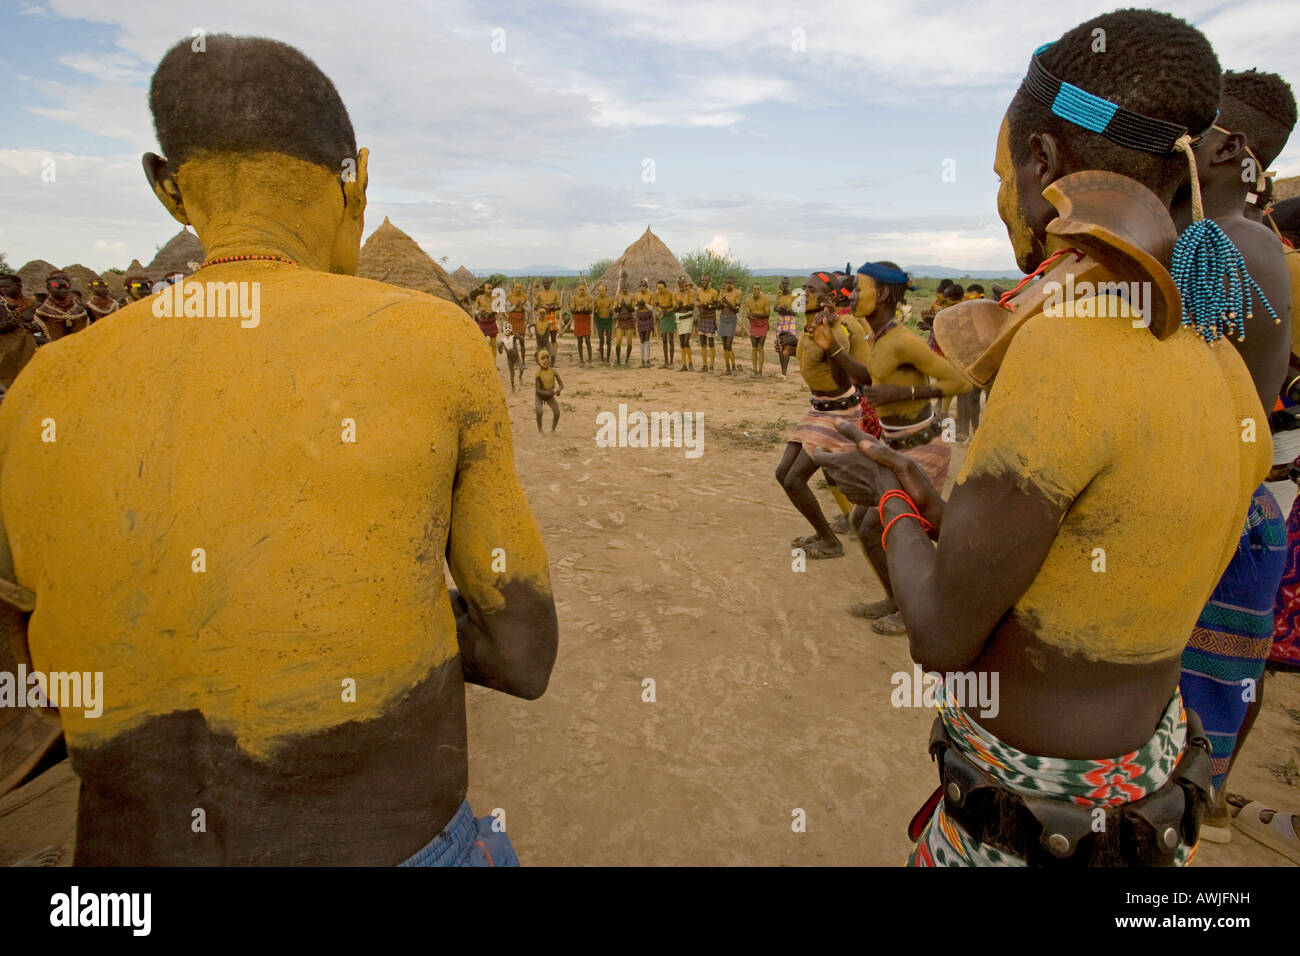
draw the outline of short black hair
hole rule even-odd
[[[948,287],[948,296],[951,298],[955,297],[959,298],[965,294],[963,287],[955,283],[950,283]]]
[[[332,82],[309,57],[289,45],[267,38],[216,34],[205,36],[203,53],[193,50],[191,38],[180,41],[166,53],[152,76],[149,99],[157,137],[164,156],[177,168],[199,150],[242,153],[279,152],[340,172],[344,160],[357,156],[355,135],[347,110]]]
[[[972,292],[977,293],[982,297],[984,295],[985,291],[984,287],[979,284],[972,284],[967,287],[968,294]]]
[[[944,294],[952,285],[952,280],[945,278],[940,280],[936,290],[938,294]]]
[[[1103,14],[1073,28],[1038,56],[1043,67],[1057,78],[1139,113],[1183,126],[1194,136],[1213,124],[1220,99],[1222,81],[1219,62],[1208,40],[1195,28],[1178,17],[1152,10],[1125,9]],[[1120,146],[1107,138],[1061,118],[1027,92],[1022,83],[1008,110],[1011,158],[1018,167],[1029,159],[1028,137],[1035,132],[1052,133],[1064,151],[1067,164],[1075,169],[1096,169],[1117,172],[1140,181],[1167,203],[1188,177],[1188,163],[1181,151],[1162,156]],[[1105,40],[1104,52],[1093,51],[1099,37]],[[1094,30],[1105,31],[1094,38]]]
[[[1226,71],[1223,75],[1223,86],[1218,125],[1230,131],[1244,134],[1259,163],[1268,167],[1281,152],[1297,121],[1296,101],[1290,85],[1277,74],[1260,72],[1252,69],[1244,72]]]

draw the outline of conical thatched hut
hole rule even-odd
[[[358,271],[359,276],[394,285],[427,293],[462,306],[462,294],[445,270],[420,247],[410,236],[391,224],[387,216],[383,223],[367,240],[361,250]]]
[[[480,288],[483,283],[473,275],[465,266],[461,266],[455,272],[451,274],[451,278],[461,291],[469,293]]]
[[[676,289],[679,277],[686,274],[686,270],[659,237],[648,227],[646,231],[624,251],[602,276],[587,280],[592,289],[596,283],[604,282],[611,295],[616,289],[621,271],[626,271],[628,287],[625,291],[634,290],[642,279],[647,279],[652,290],[657,281],[664,281],[670,289]]]
[[[32,260],[21,267],[17,272],[23,282],[24,288],[27,294],[44,293],[46,289],[45,283],[49,274],[58,268],[44,260]]]
[[[80,292],[86,297],[90,297],[90,283],[99,279],[100,275],[82,264],[77,263],[64,268],[72,280],[73,289]]]
[[[133,259],[130,264],[126,267],[123,275],[124,277],[139,276],[153,277],[148,269],[143,266],[138,259]]]
[[[196,271],[205,258],[204,249],[198,237],[187,229],[182,229],[160,249],[146,270],[152,278],[160,278],[179,272],[187,276]]]
[[[1300,175],[1273,180],[1272,201],[1276,202],[1300,196]]]

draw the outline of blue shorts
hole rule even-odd
[[[465,867],[520,866],[520,862],[506,832],[497,832],[492,828],[496,818],[491,815],[476,819],[466,799],[456,813],[439,834],[407,860],[397,865],[404,867]]]

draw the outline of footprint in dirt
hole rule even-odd
[[[625,518],[622,512],[615,511],[607,513],[607,517],[615,527],[620,527],[624,524]]]

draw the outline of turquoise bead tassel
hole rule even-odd
[[[1193,327],[1208,343],[1234,333],[1240,341],[1245,339],[1245,321],[1254,317],[1251,308],[1252,296],[1257,296],[1277,323],[1280,319],[1247,269],[1242,255],[1216,222],[1210,219],[1200,219],[1189,226],[1179,238],[1174,250],[1170,272],[1182,299],[1182,325]]]

